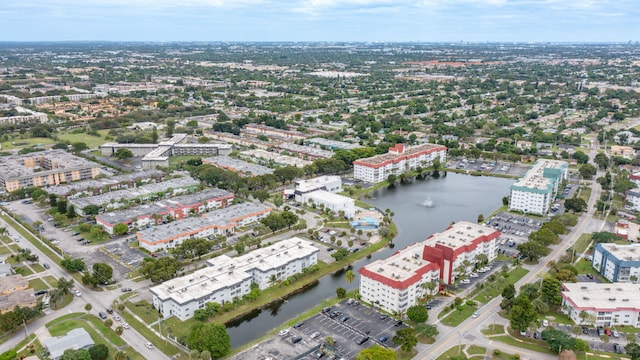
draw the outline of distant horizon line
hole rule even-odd
[[[496,44],[519,45],[583,45],[607,44],[612,45],[636,45],[640,44],[640,40],[614,41],[525,41],[500,41],[496,40],[478,41],[432,41],[410,40],[386,41],[375,40],[366,41],[330,40],[225,40],[0,40],[0,44],[17,44],[24,43],[28,44],[51,43],[134,43],[157,44],[177,44],[181,43],[192,44],[221,44],[225,43],[240,44],[244,43],[259,44],[280,44],[284,43],[291,44],[383,44],[449,44],[453,45],[470,44]]]

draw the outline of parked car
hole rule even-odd
[[[131,292],[132,290],[131,288],[125,287],[124,289],[123,287],[121,291],[124,292]]]
[[[609,328],[605,328],[604,331],[604,333],[608,336],[612,336],[612,333],[610,329]]]
[[[351,318],[348,316],[342,316],[344,317],[340,318],[340,321],[345,322],[349,320]]]
[[[387,340],[388,342],[389,337],[385,335],[381,337],[380,337],[379,341],[382,343],[386,342]]]
[[[299,328],[303,326],[304,324],[304,322],[300,322],[296,323],[293,327],[295,328]]]
[[[359,345],[361,345],[368,341],[368,336],[361,336],[361,337],[357,339],[356,343]]]
[[[284,336],[288,334],[290,330],[288,329],[282,329],[284,330],[280,330],[278,334],[281,336]]]
[[[320,337],[320,332],[315,332],[311,334],[310,337],[312,339],[314,339],[318,337],[319,335]]]
[[[611,330],[611,335],[616,338],[620,337],[619,336],[619,332],[616,330]]]
[[[125,322],[126,323],[122,323],[122,327],[125,329],[129,329],[130,327],[130,325],[129,324]]]
[[[46,269],[50,269],[50,265],[47,263],[43,263],[43,267]]]
[[[106,313],[105,313],[101,311],[98,314],[100,318],[104,320],[104,319],[108,318],[107,317]]]
[[[295,344],[301,341],[302,339],[302,337],[300,336],[293,336],[291,340],[293,344]]]

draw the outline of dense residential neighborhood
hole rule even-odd
[[[0,48],[0,274],[0,359],[44,358],[59,359],[290,359],[537,359],[599,357],[639,359],[640,204],[640,49],[637,44],[437,43],[326,42],[310,43],[72,43],[2,44]]]

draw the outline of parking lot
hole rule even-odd
[[[458,159],[456,160],[451,160],[446,164],[448,168],[477,172],[483,172],[495,174],[500,174],[521,177],[531,167],[528,165],[518,165],[507,162],[488,160]]]
[[[592,350],[595,350],[616,353],[614,346],[616,343],[620,345],[622,349],[620,349],[621,353],[624,353],[624,347],[629,343],[626,339],[627,334],[623,332],[619,332],[616,336],[610,336],[608,342],[603,342],[598,334],[597,329],[592,326],[581,326],[582,333],[578,335],[578,337],[588,342]],[[572,325],[557,324],[557,329],[570,333],[572,333]],[[640,339],[637,333],[635,338]]]
[[[485,221],[485,225],[492,227],[501,232],[500,236],[498,239],[499,251],[507,256],[515,256],[518,252],[516,248],[517,244],[527,242],[529,234],[535,231],[539,230],[545,220],[529,218],[525,216],[514,215],[501,212],[490,218]]]
[[[354,304],[348,305],[350,301],[346,300],[290,328],[283,330],[280,335],[276,335],[233,358],[238,359],[250,358],[255,359],[316,359],[322,357],[340,359],[353,359],[363,349],[377,344],[388,347],[394,347],[392,339],[396,331],[407,326],[392,318],[382,314],[376,310],[351,300]],[[327,337],[334,338],[335,344],[333,348],[320,347]],[[295,337],[302,337],[298,342],[294,343]],[[366,339],[361,345],[358,340]],[[321,357],[319,351],[323,353]]]

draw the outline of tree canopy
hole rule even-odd
[[[209,351],[212,358],[220,358],[228,354],[231,348],[231,340],[224,325],[213,323],[196,323],[191,329],[188,336],[187,335],[186,343],[189,348],[193,350],[204,351]]]

